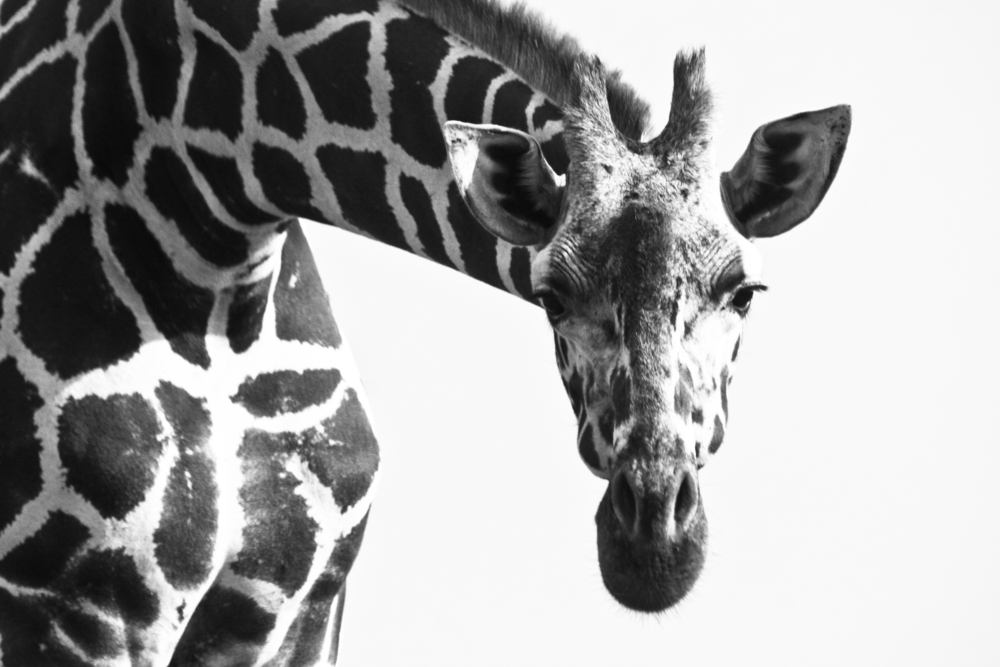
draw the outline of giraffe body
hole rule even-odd
[[[639,610],[668,607],[690,588],[700,568],[706,531],[695,471],[722,440],[728,373],[742,321],[729,303],[755,269],[747,237],[773,235],[800,221],[778,210],[790,196],[809,215],[833,178],[847,135],[843,111],[772,126],[722,182],[728,210],[701,194],[714,175],[706,160],[699,56],[678,60],[672,124],[659,139],[644,145],[646,107],[617,78],[522,14],[476,0],[457,6],[420,0],[265,0],[237,3],[182,0],[6,0],[0,4],[0,563],[0,665],[315,665],[335,662],[347,575],[361,543],[380,459],[364,395],[296,217],[333,224],[424,256],[546,307],[555,327],[557,359],[580,422],[580,452],[593,472],[611,481],[598,515],[602,570],[610,592]],[[794,162],[795,174],[759,187],[760,156]],[[806,138],[786,151],[776,147],[790,133]]]

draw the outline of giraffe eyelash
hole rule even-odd
[[[754,295],[758,292],[763,292],[767,290],[767,286],[761,283],[744,283],[734,291],[732,296],[729,301],[729,305],[743,317],[747,315]]]

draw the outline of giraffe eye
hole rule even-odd
[[[739,288],[735,293],[731,301],[732,306],[742,317],[748,313],[754,294],[758,291],[766,290],[766,286],[759,284],[751,284]]]
[[[552,292],[548,291],[538,292],[534,295],[539,304],[545,309],[550,319],[557,319],[565,314],[566,309],[561,299]]]
[[[748,311],[752,301],[753,295],[753,291],[749,289],[745,288],[738,290],[732,300],[733,307],[739,312],[744,313]]]

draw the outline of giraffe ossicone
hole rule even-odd
[[[701,51],[677,56],[670,119],[660,134],[647,133],[647,107],[619,77],[524,11],[481,0],[453,3],[424,0],[261,0],[222,4],[196,0],[3,0],[0,4],[0,619],[0,665],[313,665],[335,663],[348,574],[360,546],[378,473],[378,447],[356,369],[341,336],[297,217],[333,224],[429,258],[544,307],[554,330],[557,363],[579,423],[578,451],[591,471],[609,482],[597,514],[600,569],[610,594],[634,610],[661,611],[687,594],[702,567],[707,531],[697,472],[723,442],[728,414],[727,392],[746,314],[760,283],[760,259],[749,240],[781,234],[809,217],[836,175],[851,125],[847,106],[801,114],[760,126],[737,165],[720,175],[711,159],[711,104]]]

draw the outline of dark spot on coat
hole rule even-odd
[[[89,502],[107,519],[123,519],[143,500],[154,481],[163,447],[160,437],[161,429],[151,405],[139,394],[114,394],[106,398],[90,395],[66,401],[58,420],[58,450],[61,462],[66,470],[66,483]]]
[[[262,646],[276,625],[276,616],[262,609],[253,599],[238,591],[216,586],[209,589],[194,611],[188,624],[175,650],[170,664],[175,667],[204,664],[234,648],[247,644]]]
[[[728,369],[723,369],[720,380],[720,386],[721,404],[726,420],[728,420],[728,397],[727,393],[730,380],[728,372]]]
[[[41,180],[23,173],[16,154],[0,163],[0,211],[2,211],[2,226],[3,232],[0,236],[0,273],[8,273],[13,266],[17,256],[26,242],[32,237],[49,218],[55,210],[58,200],[55,193]]]
[[[317,664],[327,633],[329,621],[338,594],[342,591],[345,579],[355,559],[361,544],[367,520],[367,513],[353,530],[338,541],[325,571],[321,574],[300,606],[298,615],[286,634],[284,641],[274,660],[278,664],[294,667],[310,667]]]
[[[547,100],[537,106],[533,114],[532,123],[535,129],[539,130],[543,129],[546,124],[551,121],[558,121],[563,118],[563,114],[561,110]]]
[[[90,530],[76,518],[61,511],[57,511],[52,513],[38,530],[12,549],[0,562],[0,577],[18,586],[38,588],[48,586],[63,573],[71,559],[91,535]]]
[[[84,146],[92,161],[94,177],[109,179],[120,187],[125,186],[134,156],[134,146],[141,131],[136,102],[129,80],[127,57],[117,25],[111,21],[93,38],[87,51],[84,75],[87,84],[84,88],[82,115]]]
[[[377,121],[372,100],[372,92],[368,82],[369,43],[371,38],[371,28],[368,22],[358,22],[344,27],[324,40],[301,51],[297,57],[297,61],[313,95],[326,120],[361,129],[372,129]]]
[[[252,225],[268,224],[277,222],[279,218],[258,208],[247,195],[244,189],[244,180],[235,159],[213,155],[195,146],[188,144],[187,149],[188,155],[211,189],[216,198],[233,218],[243,224]]]
[[[387,160],[380,152],[358,151],[330,144],[317,149],[317,158],[333,188],[342,213],[348,222],[381,241],[399,248],[409,249],[386,195],[387,179]]]
[[[616,422],[620,424],[628,420],[631,416],[632,390],[631,381],[625,368],[621,367],[616,367],[611,375],[612,404],[614,408]]]
[[[348,389],[343,402],[333,417],[322,422],[319,427],[303,433],[302,446],[303,457],[321,483],[331,488],[335,501],[344,510],[357,504],[368,492],[379,465],[379,447],[366,413],[353,389]]]
[[[275,311],[277,337],[282,340],[312,343],[334,348],[341,346],[342,339],[332,313],[328,297],[324,289],[312,255],[298,221],[289,227],[281,258],[281,267],[275,288],[273,300]]]
[[[196,56],[193,75],[189,87],[183,122],[190,127],[220,131],[230,139],[235,140],[242,131],[243,78],[239,65],[224,48],[199,32],[195,31]]]
[[[527,113],[527,109],[535,92],[520,80],[511,80],[500,86],[494,98],[492,122],[497,125],[514,128],[525,132],[529,131]]]
[[[8,93],[0,102],[0,136],[6,145],[44,146],[45,150],[31,155],[34,164],[55,191],[62,191],[76,184],[79,174],[72,127],[74,85],[77,74],[77,61],[73,56],[66,55],[51,63],[40,65]],[[37,3],[44,11],[54,10],[54,25],[65,26],[65,1]],[[15,44],[12,34],[8,33],[0,40],[0,44]],[[12,63],[14,58],[0,57],[0,63]],[[7,81],[7,73],[0,80]],[[5,218],[9,213],[4,209]]]
[[[430,20],[412,13],[409,18],[392,20],[386,26],[387,47],[385,53],[386,68],[392,78],[393,86],[390,92],[390,124],[392,140],[418,161],[430,167],[442,167],[447,160],[446,145],[441,128],[443,119],[437,117],[430,88],[444,59],[451,50],[446,40],[447,33]]]
[[[420,180],[403,173],[400,177],[400,194],[405,207],[413,218],[417,228],[417,236],[423,246],[424,251],[429,258],[439,263],[453,268],[452,263],[445,249],[442,231],[433,208],[431,198],[424,185]]]
[[[156,147],[151,152],[146,165],[146,193],[160,214],[174,222],[188,244],[206,261],[221,267],[232,267],[248,260],[249,243],[245,235],[227,226],[217,218],[197,187],[191,174],[180,157],[169,148]]]
[[[66,17],[68,0],[55,0],[44,3],[37,3],[29,18],[9,27],[0,42],[0,81],[7,82],[22,67],[26,65],[45,49],[56,44],[66,36]],[[4,4],[0,18],[5,23],[24,3],[16,2]]]
[[[260,143],[255,143],[253,149],[252,157],[254,174],[259,181],[264,195],[273,206],[289,214],[313,220],[324,220],[324,215],[313,205],[313,192],[310,178],[301,161],[289,152],[281,148]]]
[[[715,417],[714,424],[713,436],[708,448],[708,453],[713,454],[718,450],[722,443],[724,438],[725,432],[724,426],[721,419],[717,416]]]
[[[497,239],[482,226],[469,210],[456,185],[453,181],[449,186],[448,195],[448,222],[454,231],[467,275],[500,289],[505,289],[497,265]]]
[[[123,23],[136,57],[140,84],[147,113],[154,118],[166,119],[172,116],[177,99],[183,61],[179,40],[179,30],[172,0],[122,0],[122,15]],[[81,7],[81,21],[83,12]]]
[[[238,285],[233,292],[233,297],[229,307],[229,313],[226,332],[232,350],[237,353],[245,352],[259,338],[268,301],[271,279],[269,275],[269,277],[248,285]]]
[[[118,297],[105,277],[101,258],[93,243],[90,216],[84,212],[65,219],[36,257],[33,271],[23,281],[19,310],[21,335],[25,345],[45,362],[47,370],[66,378],[97,368],[107,368],[139,351],[141,341],[135,316]]]
[[[0,649],[3,653],[5,664],[22,666],[37,665],[65,667],[88,667],[88,662],[81,659],[73,652],[68,649],[54,631],[53,615],[47,607],[48,599],[29,595],[15,596],[5,588],[0,588]]]
[[[318,405],[330,399],[341,380],[341,373],[335,369],[312,369],[301,372],[289,371],[279,371],[262,374],[244,381],[231,399],[240,404],[256,417],[272,417],[281,414],[299,412],[311,406]]]
[[[314,28],[326,18],[334,16],[353,14],[364,12],[369,13],[375,13],[378,9],[377,0],[339,0],[335,3],[328,0],[297,0],[293,2],[287,0],[279,2],[277,8],[273,10],[272,14],[280,35],[287,36]]]
[[[166,382],[161,382],[155,393],[171,426],[178,449],[178,457],[169,475],[159,524],[153,535],[156,559],[168,582],[176,588],[191,588],[202,583],[211,572],[211,560],[218,524],[218,491],[215,479],[215,465],[207,450],[211,431],[212,421],[204,400],[192,396],[182,389]]]
[[[307,580],[316,544],[316,536],[319,526],[311,516],[305,500],[297,491],[302,482],[285,469],[292,450],[292,434],[274,434],[252,429],[247,431],[237,453],[242,461],[243,483],[239,491],[239,500],[246,518],[242,533],[243,545],[237,557],[230,565],[233,572],[242,576],[271,582],[289,596],[296,594]]]
[[[483,123],[484,105],[489,88],[495,78],[503,74],[504,70],[500,65],[488,59],[470,56],[460,59],[453,67],[445,99],[444,107],[447,119],[471,123]]]
[[[174,353],[191,363],[208,369],[210,361],[205,344],[209,320],[214,304],[214,294],[209,290],[196,285],[177,273],[170,258],[147,227],[145,222],[133,208],[110,203],[105,210],[106,227],[111,246],[129,279],[142,297],[146,309],[159,331],[169,343]],[[93,326],[94,331],[104,334],[100,326]]]
[[[262,123],[280,130],[295,139],[302,139],[306,129],[306,114],[302,95],[282,55],[271,46],[258,71],[256,82],[257,112]]]
[[[159,617],[159,602],[157,596],[146,584],[134,559],[122,549],[89,552],[80,558],[65,578],[61,579],[56,589],[67,599],[86,599],[102,609],[120,616],[125,623],[148,627]]]
[[[186,0],[197,17],[219,32],[222,37],[237,51],[242,51],[248,48],[259,27],[258,10],[259,0]]]

